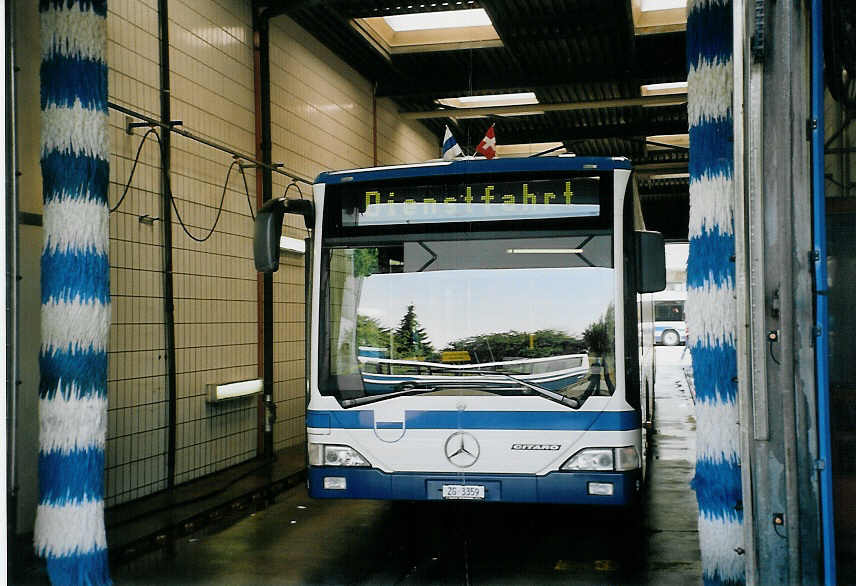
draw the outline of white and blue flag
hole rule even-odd
[[[450,160],[463,155],[462,149],[460,147],[457,143],[448,126],[446,124],[442,148],[442,159]]]

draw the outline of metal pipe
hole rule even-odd
[[[511,114],[518,114],[528,112],[568,111],[643,106],[668,106],[683,105],[687,103],[687,94],[672,94],[629,98],[549,104],[535,104],[500,106],[474,107],[454,108],[443,110],[400,112],[400,117],[406,119],[418,119],[447,118],[461,116],[481,116]]]
[[[811,7],[811,115],[814,122],[812,133],[811,153],[812,157],[812,184],[815,296],[815,326],[816,330],[815,361],[817,392],[818,436],[822,547],[824,583],[831,586],[836,583],[835,537],[833,507],[830,408],[828,355],[829,349],[827,256],[824,170],[824,106],[823,47],[823,9],[822,0],[812,0]]]
[[[165,344],[168,412],[167,417],[167,488],[172,489],[175,482],[177,403],[174,300],[173,279],[172,211],[171,209],[169,176],[171,167],[171,144],[170,133],[166,132],[161,139],[161,209],[163,246],[162,247]],[[171,121],[168,20],[168,0],[158,0],[159,48],[160,92],[160,126],[171,129]]]
[[[226,146],[204,138],[170,124],[170,120],[157,120],[146,115],[115,103],[108,101],[108,107],[112,109],[147,122],[149,124],[180,135],[231,155],[233,157],[245,160],[270,171],[275,172],[288,177],[295,181],[309,184],[313,183],[309,180],[294,174],[284,171],[271,163],[265,163],[260,161],[255,158]]]
[[[263,165],[261,169],[262,179],[262,203],[272,199],[272,146],[270,92],[270,50],[269,27],[271,13],[265,11],[257,15],[255,22],[257,26],[254,36],[258,34],[260,123],[261,131],[259,148]],[[274,332],[273,279],[272,273],[265,273],[262,278],[263,300],[263,395],[265,410],[263,444],[263,455],[268,458],[274,458],[274,426],[276,419],[276,407],[273,390]]]
[[[7,472],[8,526],[13,536],[17,531],[17,401],[19,386],[19,324],[18,313],[19,281],[18,184],[17,127],[15,49],[15,2],[7,2],[5,6],[5,20],[6,34],[11,36],[6,43],[6,118],[8,122],[6,126],[6,262],[6,285],[6,307],[7,341],[6,348],[7,370],[7,453],[8,463]]]
[[[751,408],[753,413],[747,415],[747,424],[751,423],[752,435],[749,442],[768,442],[770,438],[768,377],[767,372],[767,287],[765,234],[766,230],[765,199],[768,193],[765,186],[764,153],[765,136],[764,115],[765,91],[764,87],[765,61],[758,58],[761,48],[756,46],[748,66],[746,105],[748,112],[748,142],[745,178],[748,197],[747,250],[749,255],[747,280],[751,285],[748,290],[750,337],[748,345],[750,369]],[[756,0],[750,9],[756,21],[763,16],[763,11]],[[767,455],[762,455],[755,447],[752,452],[758,456],[759,465]],[[753,538],[758,534],[753,530]]]
[[[780,265],[775,269],[779,280],[778,290],[780,302],[778,345],[781,349],[780,362],[777,375],[781,400],[781,441],[784,470],[784,515],[787,551],[787,576],[789,582],[799,582],[801,575],[801,559],[799,491],[799,465],[797,451],[797,418],[795,372],[797,367],[795,359],[798,340],[797,336],[795,282],[795,233],[794,190],[795,182],[791,157],[782,160],[792,165],[790,171],[773,194],[777,199],[775,211],[781,249]],[[797,9],[791,6],[790,10],[784,11],[780,23],[787,36],[783,44],[789,48],[777,60],[781,66],[781,73],[792,80],[797,60],[792,48],[796,43],[792,35],[797,18]],[[795,131],[795,123],[791,123],[781,137],[792,144],[805,138],[804,134]],[[786,101],[789,111],[793,111],[795,98],[792,93]]]
[[[782,183],[788,189],[779,189],[775,194],[778,200],[775,207],[780,242],[784,245],[782,249],[781,264],[776,270],[779,277],[778,293],[780,297],[779,332],[778,344],[781,349],[777,380],[780,386],[782,431],[781,441],[784,470],[784,508],[787,551],[787,574],[789,582],[800,582],[802,564],[801,553],[802,545],[800,539],[801,523],[799,501],[799,465],[797,451],[797,416],[795,375],[797,367],[795,358],[798,343],[796,317],[795,273],[794,268],[796,260],[794,193],[795,178],[792,171]],[[794,46],[793,29],[798,18],[796,8],[792,7],[782,15],[783,30],[788,31],[787,45]],[[782,73],[792,79],[798,63],[793,50],[789,49],[781,56]],[[782,136],[792,144],[806,137],[803,133],[796,131],[793,122]],[[795,97],[788,97],[789,109],[793,111]],[[788,156],[785,161],[792,161]]]
[[[253,1],[251,6],[254,50],[254,73],[255,137],[255,158],[260,161],[263,157],[262,105],[261,96],[261,51],[260,16],[257,2]],[[264,292],[264,273],[257,273],[256,277],[257,293],[257,376],[264,381],[264,343],[265,339],[264,312],[265,299]],[[257,399],[257,451],[257,457],[264,458],[265,437],[264,433],[265,421],[265,410],[264,395],[260,394]],[[264,189],[263,175],[261,171],[263,167],[259,166],[256,170],[256,197],[257,209],[261,208],[264,203],[263,195]]]
[[[736,334],[738,402],[740,428],[739,434],[743,519],[743,547],[745,558],[745,578],[747,586],[753,586],[758,583],[756,550],[753,530],[754,500],[752,488],[752,425],[752,386],[750,350],[752,341],[749,323],[750,308],[749,301],[749,252],[747,190],[747,154],[745,133],[746,115],[746,64],[747,59],[746,42],[746,8],[744,0],[734,0],[732,7],[733,13],[733,70],[734,194],[735,278],[735,287],[737,311],[737,323]]]

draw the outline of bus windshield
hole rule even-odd
[[[612,395],[615,381],[614,314],[614,275],[611,234],[604,230],[553,237],[418,240],[417,236],[384,241],[382,245],[324,249],[322,257],[319,391],[346,402],[365,397],[399,396],[408,390],[428,397],[453,394],[528,395],[547,396],[551,393],[575,399],[567,404],[581,405],[591,395]]]

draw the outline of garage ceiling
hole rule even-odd
[[[377,96],[392,98],[409,117],[444,109],[436,100],[444,98],[533,91],[537,99],[528,115],[489,114],[476,117],[448,116],[421,119],[440,141],[447,123],[466,153],[472,153],[489,125],[494,123],[498,145],[529,143],[562,143],[566,150],[581,155],[627,156],[634,162],[648,222],[672,239],[686,239],[688,208],[687,148],[672,136],[688,133],[686,94],[674,96],[669,105],[641,105],[644,85],[686,81],[685,30],[681,22],[684,8],[643,13],[646,4],[665,0],[267,0],[256,5],[277,14],[287,14],[362,75],[375,82]],[[434,46],[427,52],[424,46],[391,48],[385,44],[380,28],[386,28],[379,16],[480,9],[486,12],[500,40]],[[632,105],[615,106],[614,100],[631,100]],[[376,35],[372,23],[381,22]],[[538,111],[538,105],[552,108]]]

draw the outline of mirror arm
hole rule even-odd
[[[307,230],[313,230],[315,221],[314,205],[311,200],[299,199],[292,199],[278,198],[284,202],[284,212],[290,214],[298,214],[303,216],[305,224]]]

